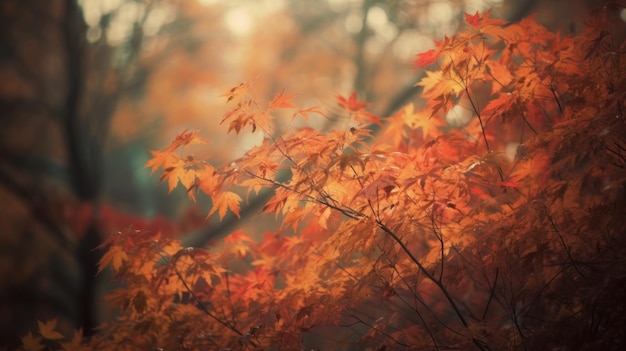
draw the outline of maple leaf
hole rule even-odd
[[[229,124],[227,132],[229,132],[233,130],[235,130],[236,134],[239,134],[242,129],[248,124],[251,119],[250,116],[245,116],[245,118],[241,118],[242,116],[241,114],[240,117],[232,120]],[[252,124],[253,131],[256,130],[256,125]]]
[[[425,114],[421,112],[415,112],[413,103],[409,103],[401,112],[404,122],[409,128],[414,129],[421,129],[422,137],[424,140],[428,137],[437,137],[440,133],[438,129],[446,124],[442,120],[438,118],[434,118]]]
[[[356,93],[352,92],[348,99],[340,95],[336,96],[336,98],[340,106],[349,112],[356,112],[361,110],[369,106],[369,104],[364,102],[359,102],[356,97]]]
[[[38,328],[39,332],[44,339],[55,340],[63,339],[65,337],[57,331],[55,331],[57,323],[57,319],[53,319],[45,323],[37,320]]]
[[[283,108],[292,108],[297,107],[290,101],[294,97],[298,95],[296,94],[285,94],[285,89],[282,90],[282,91],[277,94],[269,104],[270,109]]]
[[[224,243],[232,245],[232,249],[242,258],[245,257],[250,250],[250,246],[256,242],[249,236],[245,233],[241,231],[236,231],[224,238]]]
[[[336,96],[339,105],[345,110],[350,113],[354,114],[354,118],[357,122],[365,124],[368,123],[372,123],[382,125],[379,117],[365,111],[363,110],[368,107],[370,103],[361,102],[357,100],[355,92],[352,92],[348,99],[340,95]]]
[[[40,337],[34,336],[30,331],[28,334],[22,337],[21,336],[22,348],[25,351],[39,351],[44,350],[45,346],[42,342],[42,338]]]
[[[267,133],[270,133],[272,126],[272,122],[274,118],[268,111],[264,111],[266,112],[251,115],[252,122],[252,132],[256,132],[257,126],[261,130]]]
[[[179,182],[188,190],[192,188],[196,182],[196,172],[192,169],[188,169],[184,161],[179,160],[176,165],[165,168],[159,180],[161,182],[167,179],[169,192],[171,193],[178,183]],[[195,199],[193,192],[188,193],[192,199]]]
[[[424,87],[424,95],[428,97],[436,97],[453,94],[458,96],[460,92],[464,91],[464,87],[461,83],[461,78],[455,73],[446,74],[441,71],[430,72],[432,71],[426,71],[426,76],[421,79],[416,85]]]
[[[284,208],[290,195],[282,188],[277,190],[273,196],[266,202],[262,209],[263,212],[268,213],[276,213],[276,217]]]
[[[236,98],[242,97],[242,96],[246,94],[250,87],[251,87],[252,83],[244,82],[243,82],[238,85],[232,88],[229,91],[219,96],[223,97],[227,97],[227,103]]]
[[[173,154],[170,150],[162,151],[157,151],[153,150],[151,153],[153,157],[146,163],[145,168],[152,167],[151,174],[154,174],[158,168],[165,168],[170,167],[171,164],[178,162],[179,157]]]
[[[475,11],[477,12],[473,15],[471,15],[467,13],[463,14],[465,15],[465,19],[468,24],[475,28],[478,28],[479,26],[480,18],[481,18],[478,11]]]
[[[221,221],[225,215],[227,210],[231,210],[238,218],[239,216],[241,197],[237,194],[233,192],[226,191],[218,193],[213,197],[213,205],[207,217],[211,216],[213,214],[217,211],[219,215]]]
[[[97,273],[98,275],[107,265],[111,264],[115,271],[119,271],[123,263],[128,260],[128,256],[121,246],[117,245],[112,245],[102,257],[99,262],[99,267]]]
[[[481,15],[477,12],[473,15],[465,14],[466,22],[474,28],[478,29],[482,32],[488,33],[492,35],[498,36],[502,36],[502,33],[505,29],[499,27],[507,23],[507,21],[495,18],[490,18],[491,10],[487,10]]]
[[[193,144],[203,144],[207,143],[207,140],[198,136],[199,130],[192,131],[188,131],[188,129],[185,129],[176,136],[174,140],[168,148],[170,150],[175,150],[182,146]]]
[[[373,114],[360,110],[362,111],[357,111],[354,115],[354,119],[358,122],[362,124],[368,124],[372,123],[377,125],[382,126],[381,119],[377,116]]]
[[[425,67],[437,61],[441,56],[441,50],[432,49],[425,52],[417,54],[418,58],[414,61],[412,63],[416,66],[415,69],[417,69]]]
[[[76,331],[75,329],[73,338],[68,342],[65,342],[61,343],[62,349],[65,351],[75,351],[83,349],[87,350],[88,348],[87,346],[83,345],[83,333],[82,328],[77,330]]]
[[[296,112],[293,114],[292,118],[294,118],[298,115],[301,115],[304,119],[308,121],[309,117],[309,113],[315,113],[327,118],[327,115],[322,112],[319,108],[318,106],[308,108],[304,109],[300,109]]]

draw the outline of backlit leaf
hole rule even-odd
[[[270,108],[274,109],[281,108],[295,108],[296,106],[291,101],[292,98],[296,96],[296,94],[287,94],[285,93],[285,89],[282,90],[282,91],[277,94],[269,104]]]
[[[208,215],[209,216],[216,212],[218,212],[220,220],[223,219],[228,209],[238,217],[239,216],[241,197],[237,194],[233,192],[226,191],[216,194],[213,198],[213,205]]]

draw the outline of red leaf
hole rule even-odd
[[[475,28],[478,28],[479,26],[480,16],[478,12],[478,11],[473,15],[471,15],[467,13],[465,13],[465,19],[468,24]]]
[[[425,67],[433,63],[438,60],[441,56],[441,52],[440,51],[435,49],[432,49],[425,52],[417,54],[418,58],[414,61],[412,63],[416,66],[415,69],[417,69]]]
[[[364,102],[359,102],[356,97],[356,93],[352,92],[348,99],[344,98],[343,96],[339,95],[336,97],[340,106],[350,112],[356,112],[361,110],[369,106],[369,104]]]

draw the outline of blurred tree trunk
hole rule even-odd
[[[582,22],[590,13],[590,11],[601,5],[603,1],[593,0],[559,0],[549,1],[527,0],[520,1],[516,0],[506,0],[503,5],[504,15],[507,20],[511,22],[517,22],[524,18],[536,14],[538,22],[543,24],[549,29],[555,31],[560,31],[564,34],[572,33],[578,30],[582,27]]]
[[[0,4],[0,36],[2,45],[0,61],[0,105],[2,124],[0,131],[0,192],[3,202],[0,212],[0,236],[3,261],[0,267],[1,291],[0,345],[14,346],[21,336],[36,326],[35,321],[58,318],[61,330],[67,331],[83,326],[87,335],[93,330],[95,320],[93,313],[96,264],[99,259],[95,248],[101,239],[93,219],[82,234],[75,232],[73,203],[97,203],[100,187],[102,136],[93,134],[107,132],[94,130],[94,119],[99,126],[106,115],[93,116],[88,113],[83,100],[86,87],[86,56],[85,27],[79,5],[73,0],[46,0],[30,1],[8,0]]]

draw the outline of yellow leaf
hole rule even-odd
[[[465,88],[464,80],[455,72],[445,72],[441,71],[426,71],[426,76],[416,86],[424,86],[424,97],[434,97],[442,95],[451,95],[458,96]]]
[[[402,116],[405,124],[410,128],[415,130],[420,128],[422,133],[422,138],[425,139],[428,137],[434,138],[440,135],[439,127],[443,127],[445,124],[441,119],[432,117],[425,113],[418,111],[414,111],[414,107],[412,103],[409,103],[402,111]]]

